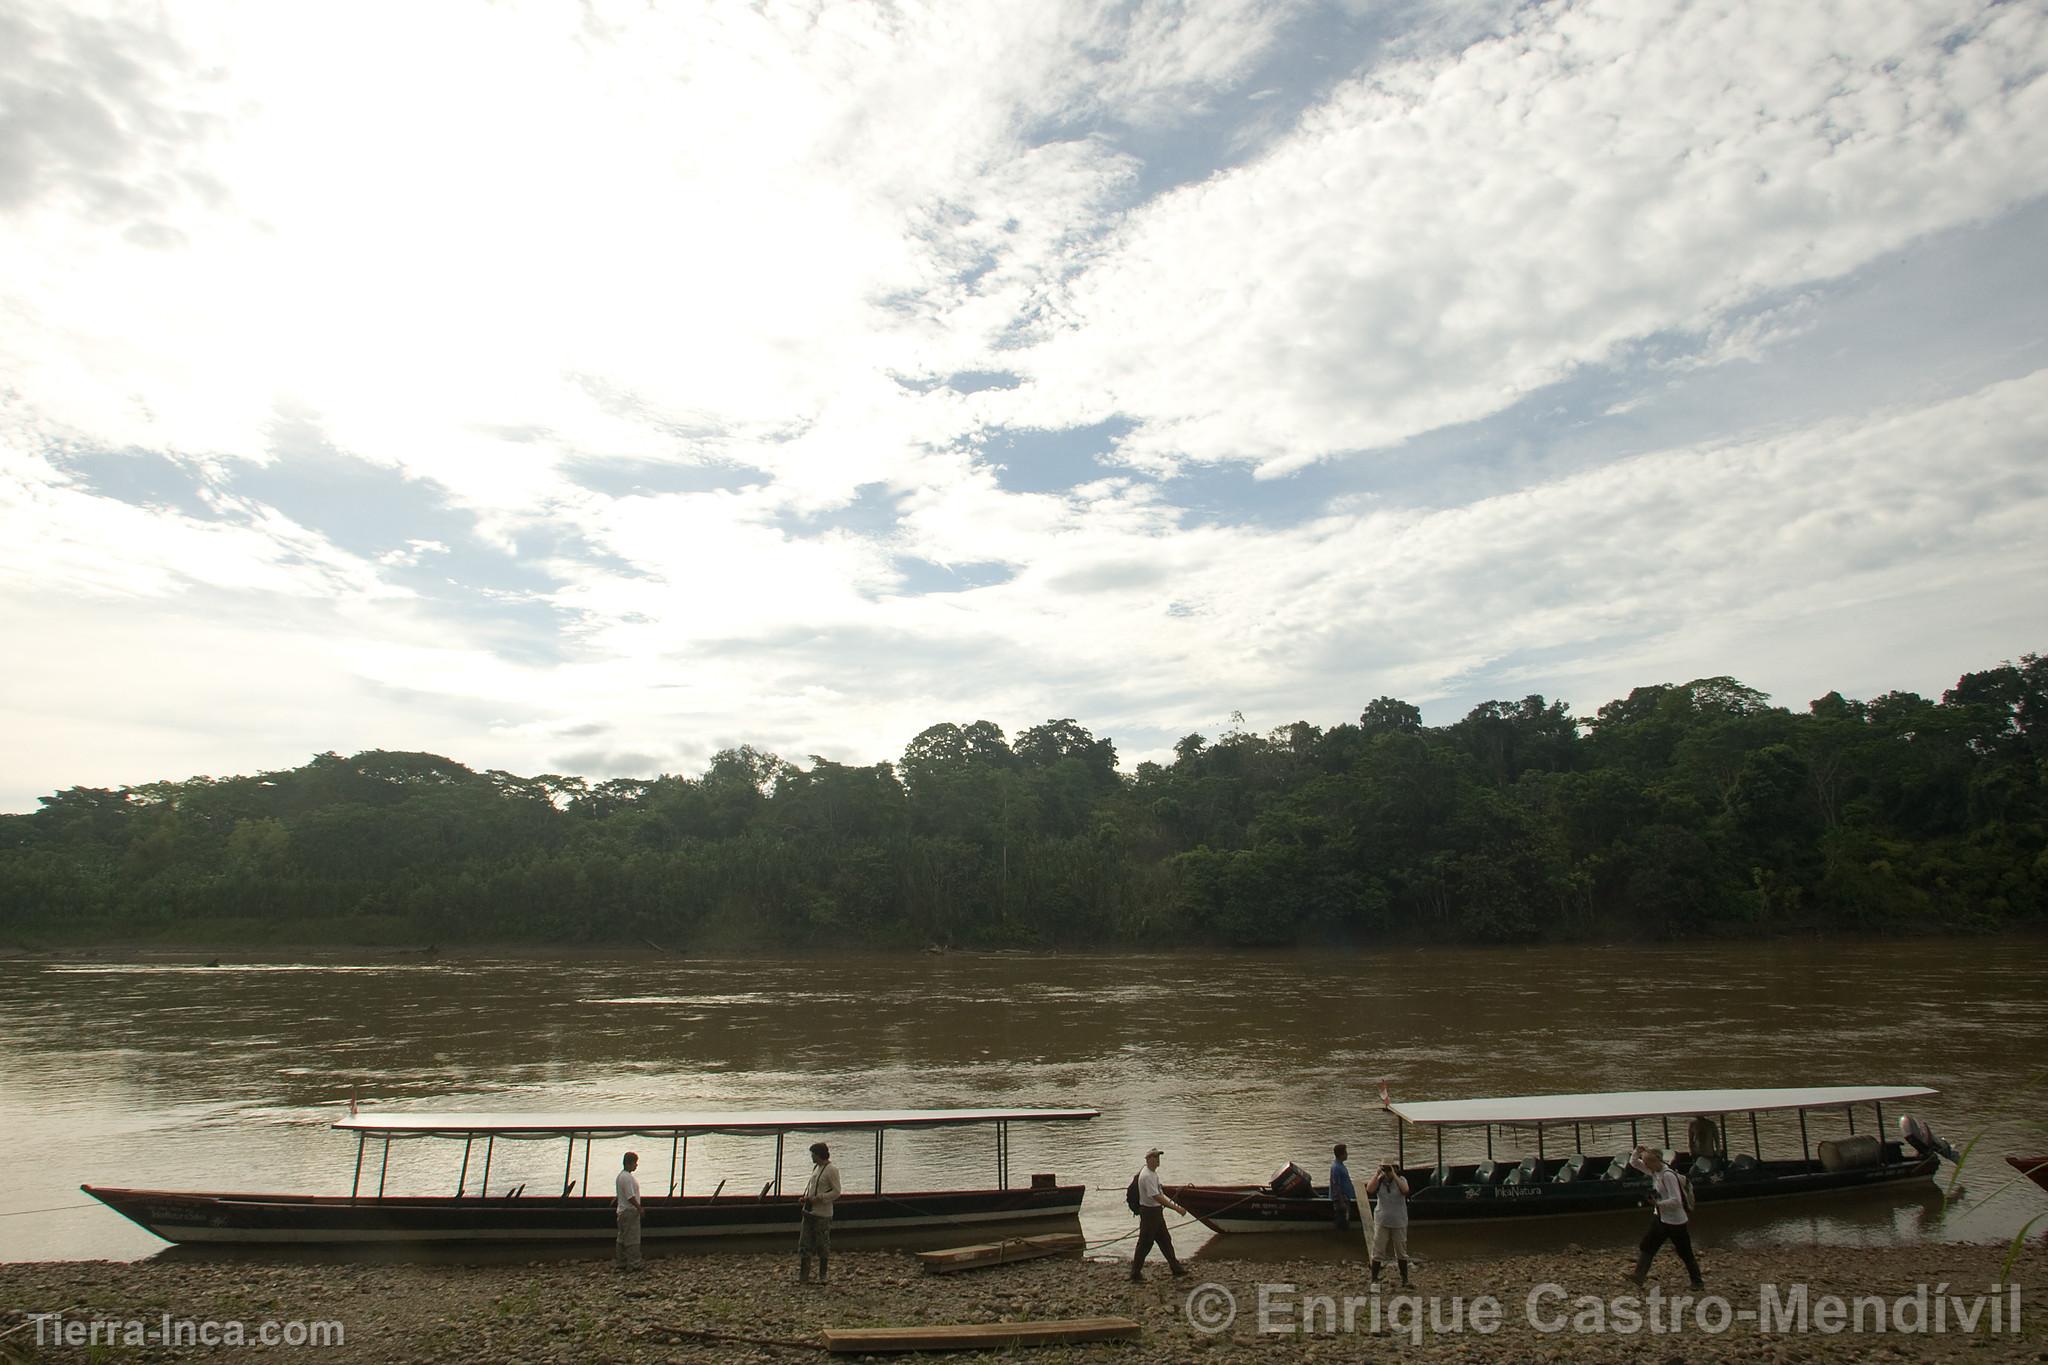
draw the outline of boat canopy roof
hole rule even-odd
[[[660,1136],[773,1134],[980,1125],[1011,1122],[1089,1120],[1098,1116],[1098,1109],[1037,1109],[822,1110],[520,1113],[411,1112],[395,1111],[356,1114],[335,1123],[333,1128],[389,1138],[494,1136],[512,1138]]]
[[[1406,1122],[1422,1126],[1588,1122],[1730,1113],[1835,1108],[1854,1104],[1914,1099],[1936,1095],[1935,1089],[1914,1086],[1831,1086],[1717,1089],[1561,1094],[1395,1103],[1388,1108]]]

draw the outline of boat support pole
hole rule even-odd
[[[1760,1130],[1756,1112],[1752,1111],[1750,1115],[1752,1129],[1753,1153],[1760,1162],[1762,1159],[1761,1153]]]
[[[997,1147],[998,1189],[1008,1190],[1008,1124],[1000,1121],[996,1124]]]
[[[378,1195],[379,1200],[384,1197],[386,1178],[388,1174],[388,1165],[390,1146],[390,1139],[387,1135],[384,1140]]]
[[[1844,1106],[1850,1134],[1855,1135],[1854,1114],[1853,1105]]]
[[[1439,1125],[1436,1130],[1436,1164],[1440,1171],[1444,1167],[1443,1150],[1443,1129]]]
[[[1574,1124],[1574,1136],[1575,1152],[1583,1154],[1582,1128],[1580,1124],[1576,1122]]]
[[[359,1145],[351,1194],[351,1202],[355,1201],[359,1194],[360,1182],[366,1139],[366,1133],[359,1132]]]
[[[1405,1170],[1405,1124],[1397,1118],[1397,1163]]]
[[[1885,1130],[1884,1126],[1881,1102],[1873,1101],[1876,1117],[1876,1134],[1880,1143],[1880,1161],[1883,1161],[1883,1147]]]
[[[488,1180],[494,1152],[495,1134],[487,1134],[487,1142],[486,1157],[480,1190],[480,1197],[488,1197]]]
[[[1811,1163],[1812,1156],[1808,1134],[1806,1114],[1805,1109],[1799,1109],[1798,1114],[1802,1139],[1802,1149],[1804,1158],[1807,1163]]]
[[[575,1147],[575,1136],[572,1132],[568,1138],[564,1169],[562,1194],[566,1198],[569,1194],[572,1187],[570,1179]],[[586,1187],[586,1195],[589,1193]]]
[[[1662,1118],[1663,1130],[1663,1144],[1666,1149],[1670,1149],[1671,1143],[1670,1124],[1668,1115]]]
[[[473,1141],[473,1134],[465,1137],[464,1158],[458,1180],[457,1198],[461,1198],[466,1188],[466,1174],[470,1158]]]
[[[1631,1155],[1634,1156],[1634,1149],[1641,1146],[1638,1133],[1638,1124],[1637,1120],[1632,1118],[1630,1121],[1631,1135]]]
[[[878,1128],[875,1134],[875,1184],[874,1191],[878,1196],[882,1190],[882,1178],[884,1143],[884,1132]]]
[[[669,1183],[669,1194],[674,1197],[677,1187],[677,1175],[680,1134],[672,1134],[672,1141],[671,1179]]]
[[[786,1134],[778,1131],[775,1156],[773,1187],[776,1195],[780,1196],[782,1189],[782,1178],[785,1140]]]
[[[584,1160],[581,1180],[587,1196],[590,1190],[589,1181],[589,1167],[591,1152],[591,1137],[588,1133],[584,1135]]]
[[[680,1196],[686,1192],[687,1172],[688,1134],[683,1134],[680,1141],[680,1165],[677,1178],[676,1193]]]
[[[1492,1126],[1490,1123],[1485,1126],[1487,1159],[1490,1163],[1494,1159]]]
[[[1537,1122],[1536,1129],[1538,1148],[1538,1161],[1545,1160],[1544,1141],[1544,1128],[1542,1122]]]

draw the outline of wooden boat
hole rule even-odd
[[[2005,1158],[2008,1163],[2027,1176],[2043,1189],[2048,1191],[2048,1154],[2037,1154],[2029,1156],[2009,1155]]]
[[[1940,1166],[1937,1151],[1882,1139],[1884,1103],[1927,1098],[1938,1092],[1922,1087],[1836,1086],[1546,1095],[1385,1104],[1396,1123],[1397,1162],[1410,1186],[1409,1217],[1417,1223],[1592,1213],[1639,1208],[1647,1201],[1649,1178],[1627,1162],[1637,1144],[1672,1148],[1671,1124],[1711,1118],[1721,1151],[1671,1151],[1666,1162],[1690,1179],[1699,1202],[1858,1189],[1928,1179]],[[1267,1185],[1168,1185],[1173,1199],[1215,1232],[1297,1231],[1334,1225],[1329,1190],[1295,1177]],[[1764,1158],[1756,1114],[1798,1112],[1801,1155]],[[1485,1161],[1448,1161],[1444,1146],[1446,1132],[1470,1135],[1485,1130]],[[1836,1111],[1848,1115],[1849,1139],[1814,1142],[1807,1116]],[[1751,1151],[1728,1155],[1729,1114],[1750,1116]],[[1433,1162],[1411,1162],[1406,1151],[1410,1127],[1434,1139]],[[1855,1110],[1873,1106],[1877,1125],[1856,1137]],[[1362,1203],[1370,1168],[1352,1173]],[[1496,1152],[1496,1137],[1516,1144],[1509,1152]],[[1604,1140],[1608,1149],[1587,1151],[1589,1132],[1596,1147]],[[1912,1131],[1938,1143],[1923,1125]]]
[[[643,1241],[793,1234],[800,1224],[799,1193],[783,1191],[788,1135],[857,1135],[873,1138],[875,1179],[873,1191],[846,1191],[834,1205],[835,1232],[948,1228],[1075,1218],[1085,1193],[1083,1185],[1061,1185],[1053,1175],[1033,1175],[1027,1185],[1012,1187],[1009,1174],[1010,1124],[1093,1120],[1096,1109],[962,1109],[635,1114],[537,1114],[389,1113],[354,1115],[332,1126],[358,1135],[354,1180],[348,1195],[177,1192],[82,1185],[82,1190],[158,1236],[176,1243],[343,1244],[611,1240],[615,1233],[612,1195],[588,1193],[591,1141],[637,1138],[668,1142],[671,1157],[666,1185],[657,1180],[653,1150],[642,1153]],[[984,1189],[883,1191],[884,1140],[889,1131],[967,1126],[995,1128],[997,1187]],[[757,1134],[775,1138],[774,1174],[760,1193],[683,1194],[690,1138]],[[461,1140],[463,1161],[453,1196],[387,1194],[391,1142],[420,1139]],[[567,1141],[561,1191],[491,1190],[491,1169],[499,1142]],[[376,1190],[366,1191],[365,1162],[372,1139],[381,1142]],[[577,1142],[583,1143],[582,1193],[574,1193]],[[792,1176],[800,1184],[809,1162]],[[480,1171],[474,1192],[467,1181]],[[598,1177],[608,1186],[615,1172]]]

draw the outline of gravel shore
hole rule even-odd
[[[1421,1266],[1409,1300],[1390,1284],[1378,1292],[1378,1333],[1362,1267],[1333,1261],[1253,1262],[1203,1257],[1177,1282],[1155,1258],[1142,1285],[1129,1284],[1124,1261],[1058,1259],[936,1277],[903,1251],[849,1251],[836,1255],[829,1287],[796,1285],[792,1256],[761,1253],[701,1254],[651,1259],[642,1274],[618,1274],[601,1258],[493,1265],[287,1264],[272,1261],[0,1264],[0,1361],[187,1360],[635,1362],[827,1359],[821,1349],[708,1339],[697,1332],[804,1344],[824,1328],[1126,1315],[1144,1327],[1135,1341],[974,1354],[980,1360],[1128,1362],[1401,1358],[1435,1361],[1651,1361],[2048,1360],[2048,1304],[2037,1306],[2048,1250],[2038,1238],[2012,1268],[2022,1319],[2014,1331],[2011,1292],[1995,1294],[2004,1248],[1939,1246],[1873,1250],[1818,1247],[1716,1252],[1705,1263],[1712,1302],[1678,1304],[1686,1278],[1667,1249],[1651,1278],[1665,1296],[1656,1308],[1619,1280],[1628,1252],[1608,1249]],[[54,1344],[47,1318],[39,1346],[33,1313],[63,1313],[66,1324],[101,1319],[238,1323],[252,1344],[171,1347],[155,1342],[108,1349]],[[341,1322],[341,1346],[254,1345],[262,1323]],[[1881,1297],[1887,1330],[1875,1331],[1868,1302],[1861,1330],[1824,1331],[1833,1298]],[[1235,1300],[1236,1318],[1219,1331],[1200,1331],[1190,1319],[1223,1313],[1224,1296]],[[1260,1285],[1269,1286],[1267,1321],[1296,1331],[1258,1331]],[[1629,1302],[1659,1319],[1626,1332]],[[1476,1330],[1487,1302],[1498,1305],[1494,1331]],[[1313,1295],[1329,1296],[1331,1309],[1306,1306]],[[1980,1314],[1972,1332],[1961,1324],[1974,1306]],[[1796,1321],[1803,1284],[1806,1328]]]

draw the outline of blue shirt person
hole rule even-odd
[[[1352,1207],[1358,1197],[1346,1164],[1347,1149],[1344,1143],[1334,1145],[1329,1182],[1329,1196],[1332,1202],[1334,1227],[1340,1232],[1348,1228]]]

